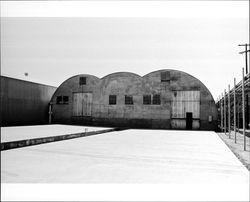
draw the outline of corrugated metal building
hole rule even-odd
[[[74,76],[62,83],[53,96],[51,102],[53,104],[52,109],[53,115],[52,119],[54,123],[88,124],[106,126],[115,126],[137,128],[153,128],[176,129],[217,130],[217,109],[212,95],[202,82],[190,75],[180,71],[166,69],[152,72],[142,77],[133,73],[125,72],[114,73],[106,76],[100,79],[94,76],[85,74]]]
[[[1,118],[0,122],[1,126],[10,126],[25,125],[44,124],[48,124],[49,117],[48,113],[49,109],[49,103],[52,96],[56,89],[56,87],[35,83],[21,80],[7,77],[1,75],[1,92],[0,97],[1,95]]]

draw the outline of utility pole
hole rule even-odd
[[[246,121],[247,125],[246,123],[246,129],[249,129],[249,104],[248,106],[249,100],[248,102],[249,98],[247,92],[245,96],[246,100],[245,102],[246,104],[246,111],[245,109],[246,113]]]
[[[230,85],[228,85],[228,125],[229,139],[231,138],[231,126],[230,117],[231,119],[230,114]]]
[[[52,122],[52,104],[54,103],[50,102],[49,105],[49,124],[53,123]]]
[[[223,115],[223,111],[224,113],[223,108],[223,92],[221,95],[221,130],[223,133],[223,117],[224,119]]]
[[[250,46],[250,44],[240,44],[237,46],[245,46],[245,51],[239,52],[239,54],[241,54],[245,53],[245,61],[246,75],[248,74],[248,60],[247,53],[250,52],[250,50],[247,50],[247,46]],[[250,73],[250,68],[249,71]]]
[[[224,130],[226,136],[226,90],[224,90]]]
[[[236,117],[238,117],[237,122],[238,128],[238,132],[240,132],[240,98],[237,99],[238,105],[237,106],[238,108],[237,112],[238,116]]]
[[[242,82],[242,108],[243,124],[243,128],[244,144],[244,151],[246,151],[246,143],[245,128],[245,97],[244,82],[245,84],[244,79],[245,81],[244,76],[244,68],[242,68],[242,77],[243,75]]]
[[[222,132],[223,124],[223,111],[222,107],[223,107],[222,101],[222,97],[220,97],[220,106],[221,120],[220,119],[221,123],[220,126],[221,124],[221,130]]]
[[[236,142],[236,78],[234,78],[234,128],[235,140],[235,144]]]

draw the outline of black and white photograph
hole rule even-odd
[[[71,0],[13,1],[0,1],[1,17],[1,102],[0,115],[1,137],[1,201],[250,201],[250,66],[249,21],[250,0],[160,0],[156,1],[148,0]]]

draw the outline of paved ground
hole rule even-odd
[[[243,166],[228,148],[215,133],[211,132],[158,131],[147,130],[129,130],[104,134],[60,142],[47,144],[12,150],[2,152],[2,156],[1,160],[2,164],[1,174],[3,182],[45,182],[60,183],[64,182],[101,183],[183,183],[196,182],[227,183],[246,182],[248,173],[247,169]]]
[[[231,131],[230,139],[228,132],[225,136],[225,133],[218,133],[219,136],[226,144],[238,158],[248,169],[249,171],[250,169],[250,138],[246,136],[246,151],[244,151],[243,140],[243,136],[242,134],[237,132],[236,135],[236,144],[235,141],[235,132],[233,131]]]
[[[88,131],[96,131],[105,129],[109,129],[107,128],[96,127],[82,126],[76,126],[66,125],[54,124],[52,125],[43,125],[25,126],[5,127],[1,127],[1,142],[5,142],[21,140],[33,138],[37,138],[44,137],[62,135],[76,133],[85,132],[85,128]]]
[[[171,190],[178,195],[173,199],[179,199],[183,191],[179,187],[186,188],[191,196],[197,196],[197,187],[207,194],[204,198],[213,196],[215,200],[249,201],[249,196],[248,192],[249,184],[249,172],[218,136],[215,132],[188,131],[144,130],[126,130],[64,141],[18,149],[5,151],[1,152],[1,183],[8,183],[99,183],[128,183],[159,184],[164,183]],[[164,195],[166,201],[169,195]]]

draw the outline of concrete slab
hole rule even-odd
[[[128,130],[109,133],[47,144],[5,151],[1,152],[1,182],[6,183],[181,183],[230,184],[233,186],[236,184],[243,184],[248,185],[249,181],[249,174],[247,170],[218,136],[215,132],[185,131],[142,130]]]
[[[88,132],[91,131],[97,131],[107,129],[109,128],[95,127],[83,126],[63,125],[58,124],[54,124],[52,125],[39,125],[25,126],[5,127],[1,127],[1,142],[6,142],[15,141],[34,138],[48,137],[53,136],[69,134],[76,133],[85,132],[86,128]]]
[[[249,173],[246,169],[218,136],[215,132],[184,131],[136,130],[115,132],[41,145],[5,151],[1,152],[1,200],[44,201],[50,201],[54,200],[63,201],[77,200],[82,201],[159,201],[249,201]]]

